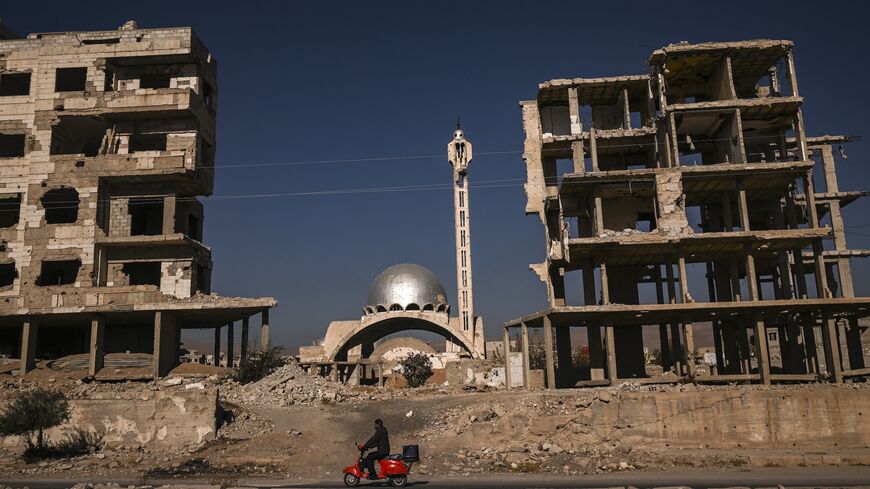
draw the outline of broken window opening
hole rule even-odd
[[[131,221],[131,236],[152,235],[159,235],[163,234],[163,222],[164,202],[162,197],[146,197],[142,198],[131,198],[128,202],[128,211]]]
[[[0,134],[0,158],[6,158],[23,157],[25,154],[26,138],[26,134]]]
[[[104,91],[109,92],[114,91],[115,87],[115,75],[113,71],[107,69],[105,72],[104,83]]]
[[[205,104],[208,108],[213,110],[214,96],[214,91],[212,87],[207,82],[203,80],[203,84],[202,97]]]
[[[202,234],[201,221],[197,217],[192,214],[188,214],[188,222],[187,233],[188,237],[197,241],[202,241]]]
[[[8,288],[12,286],[15,280],[19,276],[14,262],[9,262],[7,263],[0,263],[0,288]]]
[[[170,88],[172,76],[168,74],[160,73],[154,74],[144,74],[140,76],[140,88],[146,89],[159,89]]]
[[[107,45],[116,44],[120,43],[120,38],[107,38],[103,39],[85,39],[81,40],[81,45]]]
[[[124,263],[122,269],[123,273],[128,276],[129,285],[149,285],[160,286],[161,278],[161,262],[133,262],[129,263]]]
[[[200,264],[196,264],[196,290],[205,294],[210,294],[210,272],[208,268]]]
[[[652,213],[639,213],[637,216],[637,220],[635,224],[635,229],[642,232],[650,232],[656,230],[656,224],[655,215]]]
[[[81,266],[81,262],[79,259],[71,260],[43,261],[41,265],[41,272],[37,281],[37,285],[42,286],[48,286],[67,285],[74,284]]]
[[[0,228],[8,228],[17,225],[20,219],[21,194],[17,194],[12,196],[0,196]]]
[[[24,73],[8,73],[0,74],[0,96],[24,96],[29,95],[30,91],[31,77],[31,72],[26,72]]]
[[[87,71],[87,67],[76,67],[74,68],[60,68],[56,69],[55,88],[55,92],[83,91],[86,89]]]
[[[167,133],[148,133],[146,134],[134,134],[130,136],[129,148],[129,152],[132,153],[150,151],[166,151],[167,143]]]
[[[46,224],[53,224],[76,223],[78,216],[78,208],[80,201],[78,192],[72,188],[60,188],[47,191],[40,200],[45,211],[45,220]]]
[[[58,123],[52,126],[50,155],[83,154],[89,157],[97,156],[100,151],[107,128],[106,123],[98,117],[86,116],[72,116],[68,117],[61,117]]]

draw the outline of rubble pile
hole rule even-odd
[[[234,403],[249,406],[271,406],[310,405],[337,403],[344,402],[357,397],[361,394],[340,383],[314,375],[307,374],[298,366],[294,364],[287,364],[259,381],[243,385],[228,379],[221,386],[221,399]]]

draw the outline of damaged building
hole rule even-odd
[[[178,363],[182,328],[215,329],[215,351],[219,353],[221,328],[226,325],[229,352],[233,352],[234,322],[242,321],[241,352],[247,351],[249,317],[261,314],[261,345],[269,345],[268,310],[277,304],[273,298],[230,298],[211,294],[211,249],[203,243],[203,205],[197,198],[213,193],[217,96],[216,60],[190,28],[140,29],[131,21],[115,31],[40,33],[18,38],[5,28],[0,39],[0,355],[20,360],[19,373],[31,371],[38,361],[89,353],[88,373],[99,376],[106,354],[127,352],[151,354],[150,375],[163,376]]]
[[[822,380],[837,382],[870,374],[863,357],[859,319],[867,316],[870,298],[855,297],[849,259],[870,255],[870,250],[848,249],[841,210],[866,192],[840,189],[835,166],[846,155],[843,145],[853,138],[842,136],[811,137],[804,132],[803,99],[798,88],[792,41],[757,40],[740,42],[678,43],[657,50],[648,58],[649,74],[596,78],[557,79],[540,84],[536,100],[521,102],[525,139],[527,213],[539,216],[546,232],[546,261],[531,266],[548,288],[548,309],[505,323],[503,348],[520,350],[524,385],[530,386],[529,334],[543,336],[545,382],[548,388],[635,382],[806,382]],[[695,370],[695,335],[702,332],[713,340],[716,364],[703,373]],[[660,348],[662,373],[649,374],[644,352]],[[575,353],[583,336],[588,342],[588,365],[576,361]]]

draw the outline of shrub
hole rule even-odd
[[[78,428],[74,428],[71,432],[67,432],[64,439],[56,444],[52,449],[60,456],[66,457],[75,456],[98,451],[103,448],[103,433],[91,432]]]
[[[237,367],[233,376],[234,380],[242,384],[258,381],[276,370],[286,364],[286,362],[281,355],[281,348],[277,348],[267,349],[249,353],[244,361]]]
[[[44,434],[45,430],[59,425],[70,418],[70,410],[67,398],[59,391],[37,388],[15,394],[7,407],[0,417],[0,435],[6,436],[15,435],[24,436],[29,450],[44,451],[47,445],[47,440]]]
[[[429,378],[433,375],[432,365],[431,361],[427,355],[422,353],[411,353],[399,363],[403,370],[403,375],[407,383],[411,387],[418,387],[424,385]]]

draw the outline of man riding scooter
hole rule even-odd
[[[388,432],[381,419],[375,419],[375,432],[368,441],[358,447],[360,450],[375,449],[375,450],[367,454],[363,460],[363,464],[368,473],[367,478],[371,480],[378,479],[378,474],[375,468],[375,461],[384,459],[390,454],[390,447]]]

